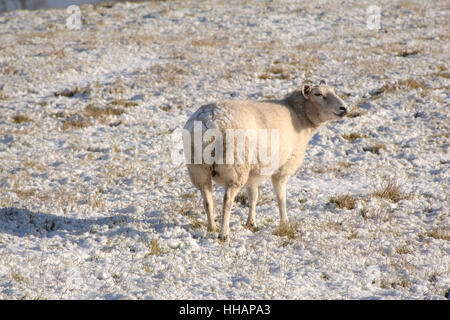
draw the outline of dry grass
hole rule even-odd
[[[350,111],[352,112],[348,113],[346,117],[353,118],[359,117],[367,114],[367,112],[365,111]]]
[[[89,88],[88,87],[84,88],[81,88],[77,87],[73,89],[65,89],[61,91],[57,92],[54,93],[54,96],[57,97],[61,96],[68,97],[73,97],[78,95],[82,95],[81,96],[86,94],[89,92]]]
[[[358,139],[362,138],[361,134],[355,132],[353,133],[347,134],[343,134],[342,137],[348,141],[352,142],[356,140],[357,139]]]
[[[450,79],[450,73],[445,66],[438,66],[436,72],[432,73],[432,75],[440,77],[447,79]],[[1,92],[0,94],[1,96]]]
[[[243,206],[248,206],[249,204],[248,197],[247,193],[243,192],[241,192],[235,197],[234,202],[237,203],[238,203]]]
[[[408,79],[398,80],[397,82],[391,83],[386,83],[382,86],[381,87],[374,90],[370,93],[372,97],[376,98],[381,95],[385,93],[392,93],[398,90],[400,90],[404,89],[409,90],[413,89],[415,90],[420,89],[424,90],[428,88],[426,86],[422,81],[411,78],[406,78]]]
[[[397,254],[402,254],[400,255],[408,254],[412,254],[413,252],[407,245],[403,245],[405,246],[397,247],[395,250]]]
[[[393,202],[397,202],[408,197],[408,195],[407,195],[401,191],[401,187],[396,183],[393,181],[389,179],[382,187],[371,194],[370,196],[372,196],[383,199],[387,199]]]
[[[15,270],[12,269],[10,273],[11,277],[11,278],[17,282],[24,282],[25,280],[25,279],[20,273]]]
[[[148,245],[149,251],[147,255],[152,255],[156,256],[163,255],[165,252],[160,246],[157,238],[152,238],[149,244]]]
[[[249,202],[248,195],[246,191],[240,191],[233,201],[236,203],[238,203],[243,206],[249,206]],[[267,195],[266,193],[259,191],[259,193],[256,205],[258,206],[267,204],[271,202],[272,198]]]
[[[89,118],[95,118],[100,120],[104,122],[108,116],[118,116],[124,114],[125,110],[121,108],[117,108],[109,106],[104,108],[98,107],[92,104],[89,104],[83,109],[82,114],[73,114],[67,117],[63,122],[62,126],[62,130],[74,129],[78,129],[85,128],[92,125],[92,124]],[[55,114],[54,117],[63,117],[65,114]]]
[[[117,106],[121,106],[126,108],[133,107],[138,105],[138,103],[133,101],[129,101],[121,99],[116,99],[112,101],[111,104]]]
[[[64,121],[61,128],[62,128],[62,130],[74,129],[78,129],[85,128],[91,125],[91,122],[87,119],[83,117],[79,116],[78,117],[74,116],[76,117],[71,117],[65,120]]]
[[[259,76],[259,79],[275,79],[288,80],[291,78],[287,70],[286,70],[279,66],[273,66],[269,68],[265,71],[266,72]]]
[[[299,223],[296,221],[290,221],[290,223],[286,226],[281,226],[276,229],[273,233],[274,235],[282,237],[287,237],[287,238],[292,240],[297,238],[298,236],[299,238],[298,230],[299,232]]]
[[[120,108],[109,107],[103,108],[97,107],[91,104],[89,104],[89,105],[85,107],[84,112],[85,116],[88,116],[96,118],[102,118],[106,116],[113,115],[117,116],[122,114],[126,111]]]
[[[20,189],[14,188],[16,189],[10,190],[15,193],[20,198],[25,199],[30,197],[34,195],[36,191],[35,189]]]
[[[191,42],[192,46],[199,47],[210,47],[215,48],[223,46],[229,43],[227,38],[222,38],[212,37],[214,38],[194,39]]]
[[[347,238],[349,240],[355,239],[358,238],[358,232],[356,231],[352,232]]]
[[[450,233],[448,229],[440,228],[435,228],[435,229],[429,232],[426,232],[426,236],[436,239],[447,240],[445,241],[450,241]]]
[[[355,208],[356,206],[356,204],[357,198],[353,197],[349,195],[344,195],[336,197],[331,197],[328,203],[331,204],[335,204],[337,208],[341,209],[345,208],[351,210]]]
[[[197,197],[197,194],[194,192],[190,192],[192,193],[185,193],[180,195],[181,199],[193,199]]]
[[[11,118],[12,120],[15,124],[19,124],[29,122],[33,121],[31,119],[26,115],[21,114],[17,114]]]
[[[191,222],[190,225],[193,230],[198,230],[207,229],[207,223],[204,221],[199,220],[196,215],[192,215],[194,216],[190,216],[190,217]]]
[[[162,65],[158,64],[151,67],[147,70],[147,73],[158,80],[160,82],[167,83],[174,86],[180,86],[182,83],[185,76],[189,75],[190,71],[185,67],[181,65],[173,64],[169,63]]]
[[[408,57],[413,55],[417,55],[419,52],[419,50],[400,50],[396,52],[397,56],[402,57]]]
[[[9,100],[10,98],[9,96],[0,91],[0,100]]]
[[[381,144],[382,143],[377,143],[377,144],[370,146],[363,147],[363,151],[368,152],[375,153],[373,154],[380,155],[380,150],[386,150],[386,149],[385,145]]]
[[[424,90],[427,88],[423,82],[410,78],[409,78],[405,80],[399,80],[396,84],[396,89],[402,88],[413,89],[419,89],[419,88]]]
[[[402,278],[392,281],[389,281],[385,279],[381,279],[380,283],[380,287],[383,289],[395,289],[399,287],[405,288],[409,288],[411,287],[411,283],[409,280]]]

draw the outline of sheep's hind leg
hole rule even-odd
[[[251,185],[247,187],[248,200],[249,204],[249,214],[248,219],[246,225],[247,228],[252,229],[255,227],[256,205],[258,198],[258,185]]]
[[[218,230],[214,220],[214,207],[212,195],[212,185],[208,185],[210,186],[207,186],[202,190],[201,191],[203,199],[204,207],[207,215],[208,225],[208,231],[210,232],[214,232]]]
[[[223,204],[222,223],[220,232],[219,237],[219,239],[223,241],[227,241],[229,236],[229,225],[232,205],[236,196],[241,188],[241,186],[234,184],[231,185],[227,187],[226,187]]]
[[[191,180],[195,187],[201,191],[205,211],[206,211],[208,222],[208,231],[218,231],[214,220],[214,207],[212,195],[212,180],[211,173],[209,168],[201,165],[187,165],[188,169]]]

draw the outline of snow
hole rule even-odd
[[[450,286],[449,158],[449,10],[446,0],[428,4],[418,1],[377,1],[381,13],[380,30],[367,28],[367,9],[373,1],[218,1],[199,2],[187,0],[140,3],[117,3],[112,8],[84,4],[81,8],[82,27],[79,31],[66,28],[67,10],[14,11],[0,14],[0,286],[0,299],[399,299],[442,299]],[[302,166],[288,184],[288,216],[299,227],[292,238],[274,235],[280,218],[269,182],[261,186],[256,218],[257,232],[244,228],[248,208],[236,202],[231,215],[230,243],[220,243],[216,233],[208,233],[199,192],[192,186],[184,166],[171,162],[172,135],[203,104],[226,99],[270,99],[283,96],[307,80],[315,83],[324,78],[361,115],[327,124],[311,141]],[[385,185],[389,179],[396,182],[407,196],[397,202],[368,196]],[[357,199],[355,209],[337,208],[329,199],[347,194]],[[86,106],[122,109],[122,114],[87,115]],[[215,188],[217,208],[221,207],[223,189]],[[269,72],[272,66],[279,66],[288,76]],[[352,142],[342,137],[353,132],[361,136]],[[30,121],[13,121],[16,115],[26,115]],[[364,149],[381,144],[378,154]],[[84,128],[72,127],[76,121],[85,122]],[[73,90],[74,96],[60,95]]]

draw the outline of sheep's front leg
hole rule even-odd
[[[280,216],[280,228],[288,227],[289,223],[286,208],[286,187],[287,181],[289,177],[287,176],[280,176],[274,175],[276,176],[272,176],[272,182],[276,196],[279,208]]]
[[[258,185],[251,185],[247,187],[247,191],[249,204],[249,214],[248,219],[246,225],[249,228],[253,228],[255,225],[256,205],[258,198]]]
[[[223,204],[222,223],[220,232],[219,237],[222,241],[224,241],[228,240],[229,232],[229,226],[231,210],[235,197],[238,193],[241,187],[236,185],[233,185],[226,187]]]

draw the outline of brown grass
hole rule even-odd
[[[17,189],[11,190],[11,191],[17,194],[17,196],[23,199],[26,198],[30,197],[34,195],[36,191],[35,189],[28,189],[20,190],[16,188]]]
[[[182,81],[184,77],[190,74],[190,72],[187,68],[182,65],[172,64],[173,63],[168,63],[163,65],[158,64],[151,67],[146,71],[153,77],[157,78],[161,82],[168,83],[172,85],[178,86],[182,84]]]
[[[354,118],[362,116],[368,113],[365,111],[352,111],[346,115],[348,116],[346,117],[353,118]]]
[[[328,203],[331,204],[335,204],[337,208],[341,209],[345,208],[351,210],[355,208],[357,199],[349,195],[343,195],[341,196],[335,197],[331,197]]]
[[[196,193],[194,192],[190,193],[185,193],[180,195],[181,198],[184,199],[192,199],[197,197]]]
[[[386,149],[385,145],[381,144],[382,143],[378,143],[372,146],[363,147],[363,151],[368,152],[375,153],[373,154],[380,155],[380,150],[386,150]]]
[[[426,85],[421,81],[411,78],[407,78],[409,79],[398,80],[397,82],[391,83],[386,83],[382,86],[381,87],[376,89],[371,92],[372,97],[376,98],[381,95],[385,93],[390,93],[394,92],[398,90],[405,89],[409,90],[414,89],[419,89],[419,88],[423,90],[427,89]]]
[[[264,73],[259,76],[259,79],[274,79],[289,80],[290,78],[288,71],[284,70],[282,67],[278,66],[271,66],[273,67],[269,67]]]
[[[298,237],[299,223],[296,221],[290,221],[289,225],[285,226],[282,226],[276,229],[273,233],[274,235],[282,237],[286,237],[291,240],[296,238]]]
[[[427,88],[423,82],[410,78],[409,78],[405,80],[400,80],[396,83],[397,89],[400,88],[405,87],[411,89],[425,89]]]
[[[137,102],[124,100],[122,99],[116,99],[111,102],[112,105],[121,106],[127,108],[137,106],[138,104]]]
[[[405,246],[397,247],[395,250],[397,254],[412,254],[413,252],[408,246],[404,245]]]
[[[343,134],[342,137],[348,141],[352,142],[362,137],[359,133],[354,132],[354,133],[347,134]]]
[[[15,270],[12,269],[10,273],[11,277],[11,278],[17,282],[24,282],[25,280],[25,279],[20,273]]]
[[[411,283],[409,280],[402,278],[392,281],[388,281],[387,279],[381,279],[380,283],[380,287],[383,289],[395,289],[398,287],[406,288],[410,288],[411,287]]]
[[[247,193],[243,192],[241,192],[235,197],[234,202],[238,203],[243,206],[248,206],[249,204],[248,197]]]
[[[393,181],[389,179],[380,189],[370,195],[378,198],[387,199],[393,202],[397,202],[403,199],[406,199],[408,196],[402,192],[400,186],[396,183]]]
[[[346,238],[349,240],[356,239],[358,236],[358,232],[356,231],[354,232],[353,232]]]
[[[195,230],[207,229],[207,223],[198,219],[196,216],[192,216],[190,217],[191,223],[191,225],[190,223],[192,229]]]
[[[432,238],[436,239],[440,239],[448,241],[450,241],[450,233],[448,229],[447,230],[443,228],[437,228],[425,234],[425,235]]]
[[[149,249],[149,253],[146,255],[153,255],[157,256],[161,255],[165,253],[160,246],[157,238],[152,238],[149,244],[148,245]]]
[[[419,52],[419,50],[399,50],[401,51],[397,51],[397,56],[404,57],[408,57],[412,55],[417,55]]]
[[[68,97],[73,97],[77,95],[77,94],[82,95],[84,95],[88,93],[89,92],[89,88],[88,87],[84,88],[81,88],[77,87],[73,89],[65,89],[61,91],[53,93],[55,97],[61,96]]]
[[[91,125],[91,122],[87,119],[83,117],[71,117],[63,121],[62,128],[62,130],[72,129],[79,129],[87,127]]]
[[[17,114],[11,118],[14,123],[19,124],[29,122],[33,121],[26,115],[20,114]]]
[[[85,115],[90,117],[99,118],[110,115],[120,115],[124,113],[125,112],[123,109],[119,108],[109,107],[103,108],[97,107],[91,104],[89,104],[89,105],[85,107],[84,112]]]
[[[10,97],[2,92],[0,92],[0,100],[9,100],[10,98]]]

